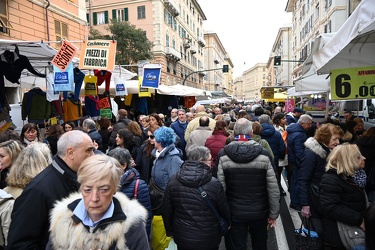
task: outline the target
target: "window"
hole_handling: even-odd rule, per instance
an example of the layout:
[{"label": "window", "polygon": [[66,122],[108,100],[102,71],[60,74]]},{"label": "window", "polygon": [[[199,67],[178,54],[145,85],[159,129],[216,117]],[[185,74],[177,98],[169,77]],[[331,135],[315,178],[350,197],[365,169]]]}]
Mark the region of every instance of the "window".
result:
[{"label": "window", "polygon": [[68,39],[68,26],[67,24],[57,20],[54,21],[55,25],[55,29],[56,41],[61,41],[63,39]]},{"label": "window", "polygon": [[93,24],[96,25],[104,24],[108,24],[108,11],[103,11],[105,12],[94,12],[93,15]]},{"label": "window", "polygon": [[9,29],[14,29],[9,21],[8,14],[8,1],[6,0],[2,0],[4,1],[0,1],[0,32],[7,33],[9,32]]},{"label": "window", "polygon": [[145,6],[138,6],[137,9],[137,13],[138,19],[145,19],[146,17],[146,15]]},{"label": "window", "polygon": [[125,21],[129,21],[128,10],[128,8],[126,8],[122,9],[112,10],[112,17],[113,19],[117,19],[117,21],[121,22]]}]

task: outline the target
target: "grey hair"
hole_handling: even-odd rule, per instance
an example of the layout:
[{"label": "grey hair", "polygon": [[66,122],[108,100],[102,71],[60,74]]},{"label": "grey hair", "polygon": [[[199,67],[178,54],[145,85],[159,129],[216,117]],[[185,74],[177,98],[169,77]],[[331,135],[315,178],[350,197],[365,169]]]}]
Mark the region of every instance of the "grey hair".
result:
[{"label": "grey hair", "polygon": [[272,122],[270,116],[266,114],[261,114],[263,115],[259,116],[259,123],[261,124],[265,123],[266,124],[272,124]]},{"label": "grey hair", "polygon": [[131,165],[131,161],[132,157],[128,149],[117,147],[108,152],[108,156],[115,158],[122,166],[125,164],[126,164],[126,168],[129,168]]},{"label": "grey hair", "polygon": [[91,130],[96,128],[96,124],[95,123],[92,119],[88,118],[89,119],[85,119],[83,122],[82,126],[85,127],[86,127]]},{"label": "grey hair", "polygon": [[245,118],[241,118],[237,120],[234,126],[234,131],[233,131],[235,135],[250,135],[252,132],[252,126],[250,121]]},{"label": "grey hair", "polygon": [[57,154],[60,157],[64,157],[66,154],[67,149],[70,147],[76,148],[77,147],[83,142],[83,137],[88,136],[87,133],[77,130],[73,130],[63,134],[59,139],[57,143],[57,149],[58,147]]},{"label": "grey hair", "polygon": [[313,118],[310,116],[306,114],[304,114],[300,116],[298,120],[298,123],[306,123],[310,121],[312,121]]},{"label": "grey hair", "polygon": [[186,110],[182,109],[178,109],[177,112],[177,113],[180,112],[184,112],[182,113],[186,114]]},{"label": "grey hair", "polygon": [[207,147],[203,146],[194,145],[190,146],[187,152],[186,152],[188,161],[189,160],[196,161],[204,161],[208,159],[210,154],[210,150]]}]

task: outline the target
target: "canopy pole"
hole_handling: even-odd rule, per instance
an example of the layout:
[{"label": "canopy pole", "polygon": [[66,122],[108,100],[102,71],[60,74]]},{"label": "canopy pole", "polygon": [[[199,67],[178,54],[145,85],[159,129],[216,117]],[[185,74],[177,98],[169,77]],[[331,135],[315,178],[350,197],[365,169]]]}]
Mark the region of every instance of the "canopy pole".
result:
[{"label": "canopy pole", "polygon": [[330,98],[329,100],[329,95],[330,91],[327,91],[326,94],[326,113],[325,114],[327,120],[328,118],[329,108]]}]

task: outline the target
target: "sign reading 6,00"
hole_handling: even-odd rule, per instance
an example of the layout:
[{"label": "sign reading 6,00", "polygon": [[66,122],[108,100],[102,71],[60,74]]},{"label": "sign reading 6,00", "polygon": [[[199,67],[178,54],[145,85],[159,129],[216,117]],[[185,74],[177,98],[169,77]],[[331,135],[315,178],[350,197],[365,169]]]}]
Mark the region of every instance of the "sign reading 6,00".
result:
[{"label": "sign reading 6,00", "polygon": [[375,98],[375,67],[364,67],[360,68],[353,68],[332,70],[330,78],[331,88],[331,100],[359,99],[368,99]]}]

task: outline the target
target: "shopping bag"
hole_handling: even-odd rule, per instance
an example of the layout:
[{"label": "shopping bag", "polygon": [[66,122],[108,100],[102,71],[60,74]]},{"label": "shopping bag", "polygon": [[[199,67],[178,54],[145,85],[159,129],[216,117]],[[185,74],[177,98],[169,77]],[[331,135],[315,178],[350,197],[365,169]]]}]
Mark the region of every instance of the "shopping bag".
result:
[{"label": "shopping bag", "polygon": [[168,247],[164,249],[167,250],[178,250],[176,243],[175,244],[174,239],[170,239],[172,240],[170,241]]},{"label": "shopping bag", "polygon": [[307,218],[303,218],[302,220],[301,227],[295,230],[295,232],[296,250],[318,250],[319,248],[319,242],[318,235],[314,230],[313,232],[310,228],[309,220]]}]

